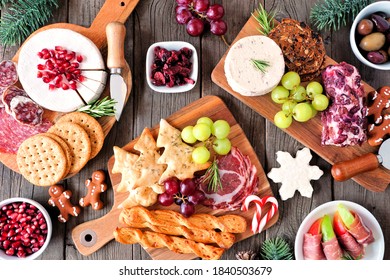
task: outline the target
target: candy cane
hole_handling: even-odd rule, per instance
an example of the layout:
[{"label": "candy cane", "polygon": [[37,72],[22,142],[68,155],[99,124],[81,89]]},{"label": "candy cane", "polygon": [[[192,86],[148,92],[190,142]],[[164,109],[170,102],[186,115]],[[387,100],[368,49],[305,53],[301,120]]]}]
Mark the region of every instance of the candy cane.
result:
[{"label": "candy cane", "polygon": [[278,204],[277,200],[273,197],[269,196],[262,198],[263,207],[266,203],[272,203],[271,209],[266,213],[262,219],[259,225],[258,230],[259,234],[262,231],[265,226],[273,216],[274,216],[278,209]]}]

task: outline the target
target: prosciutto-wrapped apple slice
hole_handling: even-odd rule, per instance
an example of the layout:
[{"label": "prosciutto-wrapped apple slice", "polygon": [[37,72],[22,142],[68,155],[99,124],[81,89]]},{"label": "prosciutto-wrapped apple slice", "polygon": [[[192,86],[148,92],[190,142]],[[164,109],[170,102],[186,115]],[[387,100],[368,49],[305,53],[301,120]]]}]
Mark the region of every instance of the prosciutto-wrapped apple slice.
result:
[{"label": "prosciutto-wrapped apple slice", "polygon": [[322,241],[323,250],[327,260],[338,260],[342,259],[343,255],[342,249],[341,248],[338,242],[337,238],[333,229],[331,218],[330,219],[329,215],[324,215],[321,225],[322,239],[323,243]]},{"label": "prosciutto-wrapped apple slice", "polygon": [[326,258],[323,252],[321,242],[322,241],[321,226],[322,218],[320,218],[314,222],[307,233],[306,232],[304,236],[303,247],[303,255],[305,260],[325,260]]}]

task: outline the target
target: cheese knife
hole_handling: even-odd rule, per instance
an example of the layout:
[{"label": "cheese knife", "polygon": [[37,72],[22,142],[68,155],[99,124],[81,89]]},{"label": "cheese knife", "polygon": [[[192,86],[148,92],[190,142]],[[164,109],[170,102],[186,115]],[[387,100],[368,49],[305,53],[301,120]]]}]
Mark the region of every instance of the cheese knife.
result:
[{"label": "cheese knife", "polygon": [[333,165],[331,172],[335,180],[340,181],[344,181],[353,177],[358,174],[376,169],[381,165],[386,169],[390,170],[390,139],[388,139],[382,143],[380,147],[377,155],[373,153],[369,153],[353,159],[347,161],[339,162]]},{"label": "cheese knife", "polygon": [[110,70],[110,93],[111,97],[116,101],[115,107],[115,118],[118,122],[122,113],[125,103],[127,90],[127,86],[122,76],[122,72],[126,65],[126,61],[124,55],[124,42],[126,33],[126,29],[123,23],[117,22],[112,22],[106,25],[106,32],[108,48],[107,62],[107,66]]}]

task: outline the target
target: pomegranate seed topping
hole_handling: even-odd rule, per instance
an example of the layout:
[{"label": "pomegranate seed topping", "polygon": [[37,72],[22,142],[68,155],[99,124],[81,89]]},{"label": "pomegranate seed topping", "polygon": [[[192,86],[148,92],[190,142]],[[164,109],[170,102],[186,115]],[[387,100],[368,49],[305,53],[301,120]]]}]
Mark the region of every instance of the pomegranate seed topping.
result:
[{"label": "pomegranate seed topping", "polygon": [[55,85],[51,84],[49,84],[49,90],[53,90],[57,87]]},{"label": "pomegranate seed topping", "polygon": [[6,254],[10,256],[14,255],[15,251],[13,248],[9,248],[9,249],[5,251]]},{"label": "pomegranate seed topping", "polygon": [[61,51],[65,49],[61,46],[55,46],[55,50],[57,51]]},{"label": "pomegranate seed topping", "polygon": [[63,90],[68,90],[69,88],[69,87],[66,83],[62,83],[61,86]]},{"label": "pomegranate seed topping", "polygon": [[79,55],[78,55],[76,60],[80,63],[83,61],[83,56]]},{"label": "pomegranate seed topping", "polygon": [[45,69],[45,65],[39,64],[38,63],[37,69],[40,70],[44,70]]}]

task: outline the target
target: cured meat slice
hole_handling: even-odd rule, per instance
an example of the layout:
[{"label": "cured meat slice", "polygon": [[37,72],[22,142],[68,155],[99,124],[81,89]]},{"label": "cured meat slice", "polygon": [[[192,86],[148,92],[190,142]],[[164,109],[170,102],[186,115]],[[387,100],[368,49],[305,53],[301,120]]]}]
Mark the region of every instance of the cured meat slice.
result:
[{"label": "cured meat slice", "polygon": [[356,240],[359,244],[361,244],[365,246],[373,242],[374,238],[371,230],[365,226],[360,216],[357,213],[350,211],[354,214],[355,218],[354,222],[353,222],[348,231]]},{"label": "cured meat slice", "polygon": [[12,114],[11,107],[10,109],[11,101],[12,99],[17,96],[21,96],[28,97],[25,91],[15,86],[9,86],[4,92],[2,96],[2,101],[6,111],[8,114]]},{"label": "cured meat slice", "polygon": [[307,232],[304,236],[303,245],[303,255],[305,260],[325,260],[326,258],[322,249],[321,241],[322,239],[322,234],[319,234],[313,235]]},{"label": "cured meat slice", "polygon": [[21,143],[29,137],[39,133],[46,132],[53,124],[49,121],[44,118],[39,125],[33,126],[24,125],[15,120],[11,115],[6,112],[4,108],[0,108],[0,153],[7,153],[16,154],[17,151]]},{"label": "cured meat slice", "polygon": [[3,92],[4,92],[6,88],[2,87],[0,87],[0,108],[4,108],[4,105],[2,99]]},{"label": "cured meat slice", "polygon": [[206,198],[203,204],[214,209],[220,209],[232,211],[240,208],[242,203],[248,195],[255,194],[258,189],[258,182],[257,169],[251,162],[248,156],[244,156],[237,147],[232,147],[231,151],[228,155],[219,157],[217,161],[221,182],[223,187],[216,192],[209,190],[207,184],[201,183],[200,188],[204,191]]},{"label": "cured meat slice", "polygon": [[360,144],[367,140],[366,129],[366,122],[367,108],[364,104],[363,98],[364,96],[364,90],[361,81],[361,77],[357,69],[351,65],[344,62],[337,65],[329,65],[322,73],[322,78],[325,88],[326,94],[331,98],[331,104],[327,110],[323,112],[321,118],[323,126],[321,144],[325,145],[346,146]]},{"label": "cured meat slice", "polygon": [[327,260],[339,260],[343,257],[343,253],[336,237],[333,238],[325,242],[322,242],[323,250]]},{"label": "cured meat slice", "polygon": [[363,257],[364,255],[364,247],[356,241],[354,237],[348,232],[346,232],[343,234],[338,236],[338,239],[340,244],[354,259],[358,259]]},{"label": "cured meat slice", "polygon": [[29,98],[24,96],[15,96],[10,103],[10,109],[12,113],[11,115],[19,122],[23,124],[30,125],[39,125],[42,121],[43,109],[37,104]]},{"label": "cured meat slice", "polygon": [[7,87],[12,85],[16,83],[18,79],[18,77],[15,63],[11,61],[5,60],[0,63],[0,87]]}]

